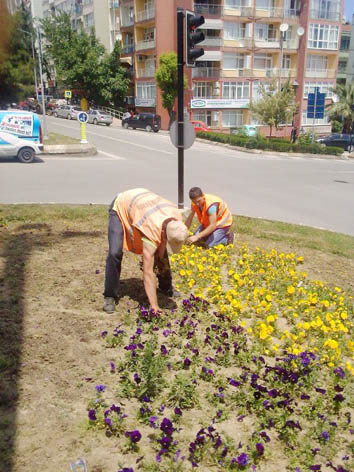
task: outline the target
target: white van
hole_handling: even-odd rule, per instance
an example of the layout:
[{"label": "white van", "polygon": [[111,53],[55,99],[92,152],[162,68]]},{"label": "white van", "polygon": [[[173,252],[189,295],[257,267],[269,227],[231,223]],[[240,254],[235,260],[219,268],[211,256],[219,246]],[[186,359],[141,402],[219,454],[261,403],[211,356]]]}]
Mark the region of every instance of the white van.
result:
[{"label": "white van", "polygon": [[18,110],[0,110],[0,157],[16,157],[21,163],[29,163],[33,161],[36,155],[40,154],[43,150],[43,142],[41,124],[37,114],[30,112]]}]

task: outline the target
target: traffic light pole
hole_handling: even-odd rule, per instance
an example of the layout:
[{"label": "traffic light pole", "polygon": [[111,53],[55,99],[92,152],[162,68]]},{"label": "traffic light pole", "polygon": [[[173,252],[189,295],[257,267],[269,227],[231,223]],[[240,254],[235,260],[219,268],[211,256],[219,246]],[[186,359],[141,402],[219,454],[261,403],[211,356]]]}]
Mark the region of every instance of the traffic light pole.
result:
[{"label": "traffic light pole", "polygon": [[177,57],[178,79],[178,96],[177,94],[178,112],[177,118],[178,126],[178,208],[183,209],[184,207],[184,43],[183,39],[184,37],[184,19],[185,17],[183,8],[179,7],[177,9]]}]

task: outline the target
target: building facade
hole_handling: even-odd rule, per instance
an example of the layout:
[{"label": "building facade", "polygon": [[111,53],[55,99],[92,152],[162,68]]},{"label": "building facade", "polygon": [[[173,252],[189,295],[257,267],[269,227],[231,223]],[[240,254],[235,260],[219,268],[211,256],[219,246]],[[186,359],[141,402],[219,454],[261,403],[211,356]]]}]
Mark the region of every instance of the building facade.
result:
[{"label": "building facade", "polygon": [[[162,107],[160,95],[156,87],[154,76],[160,54],[176,49],[176,7],[181,6],[204,16],[206,21],[201,27],[205,35],[205,41],[199,44],[205,49],[205,54],[197,60],[197,67],[186,71],[189,82],[188,89],[185,93],[185,106],[193,118],[204,122],[212,128],[225,130],[254,122],[249,109],[249,103],[259,97],[259,83],[273,79],[281,86],[281,82],[289,78],[293,84],[299,106],[292,123],[279,132],[289,134],[292,125],[305,128],[316,126],[316,131],[327,132],[331,128],[326,119],[313,121],[306,118],[307,100],[308,93],[319,87],[321,92],[325,92],[327,104],[332,101],[338,62],[344,0],[173,0],[120,0],[120,17],[122,37],[122,60],[129,66],[134,79],[134,100],[137,111],[154,111],[163,116],[163,128],[168,125],[168,117]],[[129,97],[127,102],[133,104],[133,97]]]}]

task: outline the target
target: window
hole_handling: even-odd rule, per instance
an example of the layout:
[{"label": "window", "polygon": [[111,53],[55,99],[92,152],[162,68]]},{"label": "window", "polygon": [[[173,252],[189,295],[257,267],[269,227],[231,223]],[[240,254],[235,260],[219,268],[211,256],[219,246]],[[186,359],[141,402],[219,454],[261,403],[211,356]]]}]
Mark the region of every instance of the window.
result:
[{"label": "window", "polygon": [[256,23],[255,28],[255,39],[257,40],[261,40],[265,41],[269,40],[270,41],[274,41],[276,38],[276,32],[273,25],[271,24],[264,24]]},{"label": "window", "polygon": [[156,86],[154,82],[138,82],[137,85],[137,96],[138,98],[147,99],[156,98]]},{"label": "window", "polygon": [[228,99],[242,99],[249,98],[249,82],[224,82],[223,85],[223,89],[222,94],[223,98]]},{"label": "window", "polygon": [[310,53],[307,57],[306,65],[306,69],[308,70],[315,71],[327,71],[328,67],[328,58],[327,56],[317,55],[310,55]]},{"label": "window", "polygon": [[92,12],[84,16],[84,27],[86,28],[90,27],[94,25],[94,13]]},{"label": "window", "polygon": [[[260,87],[261,82],[259,81],[254,81],[252,85],[252,97],[255,102],[261,98]],[[264,86],[266,91],[270,90],[269,89],[269,83],[267,82],[262,82]],[[276,93],[276,91],[273,92]],[[252,124],[254,124],[253,121]]]},{"label": "window", "polygon": [[314,125],[312,124],[319,125],[328,125],[330,121],[329,122],[329,118],[325,115],[323,119],[319,119],[307,118],[307,113],[305,110],[302,114],[302,125]]},{"label": "window", "polygon": [[196,98],[213,98],[213,87],[211,83],[205,82],[194,82],[193,85],[193,97]]},{"label": "window", "polygon": [[239,9],[241,7],[246,7],[250,6],[250,0],[225,0],[225,8],[235,9]]},{"label": "window", "polygon": [[272,56],[269,54],[255,54],[254,57],[254,68],[257,69],[268,69],[272,68]]},{"label": "window", "polygon": [[144,28],[144,40],[145,42],[154,41],[155,37],[155,31],[154,27]]},{"label": "window", "polygon": [[219,111],[201,110],[196,110],[194,111],[193,112],[193,120],[197,121],[201,121],[205,123],[208,126],[215,127],[219,126],[219,115],[220,115]]},{"label": "window", "polygon": [[272,8],[274,8],[274,0],[256,0],[256,8],[259,9],[263,9],[268,10]]},{"label": "window", "polygon": [[341,37],[340,50],[343,51],[349,50],[350,44],[350,36],[343,36]]},{"label": "window", "polygon": [[338,21],[340,18],[340,12],[341,2],[337,0],[311,0],[311,4],[310,17],[314,19],[328,19]]},{"label": "window", "polygon": [[304,87],[304,98],[307,98],[309,93],[314,93],[316,87],[319,87],[319,91],[326,94],[326,98],[332,98],[334,95],[333,89],[335,85],[334,83],[326,82],[305,82]]},{"label": "window", "polygon": [[223,64],[223,68],[227,70],[242,69],[244,68],[245,62],[244,55],[242,54],[228,53],[224,53]]},{"label": "window", "polygon": [[237,127],[242,125],[243,123],[243,117],[242,110],[226,110],[222,112],[222,126],[225,127]]},{"label": "window", "polygon": [[224,22],[224,39],[227,40],[236,40],[245,38],[246,25],[242,23],[230,22]]},{"label": "window", "polygon": [[284,54],[283,57],[282,65],[282,69],[290,69],[291,67],[291,56],[288,54]]},{"label": "window", "polygon": [[338,71],[341,72],[345,72],[347,67],[347,60],[340,60],[338,63]]},{"label": "window", "polygon": [[339,27],[337,26],[325,24],[310,24],[308,42],[308,48],[331,49],[338,49],[338,41]]}]

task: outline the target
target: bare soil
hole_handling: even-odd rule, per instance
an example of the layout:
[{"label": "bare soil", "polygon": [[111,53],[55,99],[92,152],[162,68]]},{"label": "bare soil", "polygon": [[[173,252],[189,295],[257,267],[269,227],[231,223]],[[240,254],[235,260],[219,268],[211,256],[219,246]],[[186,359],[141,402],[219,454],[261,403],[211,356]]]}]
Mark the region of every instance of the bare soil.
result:
[{"label": "bare soil", "polygon": [[[102,367],[110,364],[111,352],[103,347],[100,333],[105,330],[111,330],[129,315],[128,311],[146,303],[138,257],[131,254],[124,255],[122,274],[122,296],[115,314],[107,315],[101,310],[107,240],[105,224],[101,219],[76,221],[58,217],[44,222],[39,218],[32,222],[13,221],[0,229],[0,368],[1,379],[0,400],[0,472],[22,472],[69,471],[71,462],[83,456],[88,464],[88,470],[94,472],[115,472],[122,456],[119,452],[117,439],[107,438],[104,434],[87,429],[87,402],[93,395],[95,380],[100,378]],[[304,268],[310,276],[350,290],[354,289],[354,260],[308,249],[300,250],[282,242],[276,243],[259,240],[244,235],[236,241],[238,246],[246,242],[252,247],[274,248],[286,252],[294,252],[305,257]],[[168,311],[175,305],[173,300],[164,297],[159,305]],[[85,381],[89,377],[93,382]]]}]

